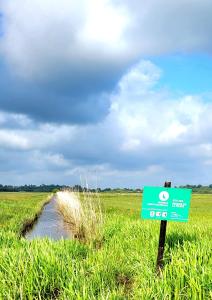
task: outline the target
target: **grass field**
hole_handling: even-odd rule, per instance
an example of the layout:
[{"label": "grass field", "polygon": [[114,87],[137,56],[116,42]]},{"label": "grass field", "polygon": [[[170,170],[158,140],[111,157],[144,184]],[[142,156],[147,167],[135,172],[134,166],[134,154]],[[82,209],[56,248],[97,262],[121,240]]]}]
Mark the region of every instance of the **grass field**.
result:
[{"label": "grass field", "polygon": [[159,221],[144,221],[140,219],[141,195],[131,194],[100,194],[106,216],[105,224],[101,234],[98,239],[89,244],[84,244],[77,241],[59,241],[55,242],[48,239],[28,241],[20,237],[20,233],[26,220],[32,220],[34,216],[40,209],[47,198],[47,194],[19,193],[0,193],[0,299],[115,299],[193,299],[199,300],[212,299],[211,285],[212,273],[212,195],[194,195],[191,204],[190,222],[186,223],[169,222],[167,229],[167,240],[165,252],[165,265],[162,278],[155,275],[155,264],[157,252],[159,229]]}]

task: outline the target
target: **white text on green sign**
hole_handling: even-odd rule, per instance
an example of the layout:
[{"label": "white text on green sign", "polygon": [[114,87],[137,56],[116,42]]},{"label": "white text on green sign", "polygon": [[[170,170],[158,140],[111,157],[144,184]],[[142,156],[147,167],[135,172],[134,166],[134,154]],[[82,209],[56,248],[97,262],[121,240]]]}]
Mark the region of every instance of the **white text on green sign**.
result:
[{"label": "white text on green sign", "polygon": [[189,189],[172,188],[154,187],[144,187],[142,201],[142,206],[141,217],[145,219],[160,220],[166,220],[186,222],[188,221],[189,209],[190,208],[191,190]]}]

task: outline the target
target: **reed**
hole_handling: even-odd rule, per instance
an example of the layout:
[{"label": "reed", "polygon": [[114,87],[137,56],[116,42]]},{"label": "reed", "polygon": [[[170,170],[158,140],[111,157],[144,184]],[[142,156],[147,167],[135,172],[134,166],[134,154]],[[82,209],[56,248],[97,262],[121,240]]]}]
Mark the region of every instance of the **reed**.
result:
[{"label": "reed", "polygon": [[58,211],[62,216],[65,222],[73,233],[76,238],[86,241],[90,241],[98,237],[100,234],[103,223],[103,216],[101,207],[100,202],[96,193],[84,192],[81,194],[76,192],[65,190],[67,191],[63,191],[57,192],[56,197],[56,204]]}]

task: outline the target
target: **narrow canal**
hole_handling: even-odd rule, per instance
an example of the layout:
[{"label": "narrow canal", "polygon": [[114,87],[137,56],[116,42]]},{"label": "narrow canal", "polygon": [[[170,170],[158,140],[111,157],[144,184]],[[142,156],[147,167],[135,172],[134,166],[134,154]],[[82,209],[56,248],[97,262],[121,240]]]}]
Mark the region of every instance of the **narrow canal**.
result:
[{"label": "narrow canal", "polygon": [[52,199],[49,203],[45,205],[42,212],[40,216],[31,229],[27,232],[26,231],[25,237],[26,239],[31,240],[39,238],[43,238],[47,237],[55,240],[64,239],[71,239],[73,236],[71,232],[67,227],[63,220],[62,216],[58,213],[56,206],[56,202],[55,198],[52,198]]}]

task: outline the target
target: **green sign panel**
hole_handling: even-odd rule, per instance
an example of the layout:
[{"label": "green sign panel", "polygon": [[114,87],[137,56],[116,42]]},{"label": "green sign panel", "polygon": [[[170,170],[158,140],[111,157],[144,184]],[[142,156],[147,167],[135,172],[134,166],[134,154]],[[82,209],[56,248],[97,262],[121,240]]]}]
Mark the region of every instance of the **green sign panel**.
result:
[{"label": "green sign panel", "polygon": [[188,221],[189,209],[190,208],[191,190],[189,189],[172,188],[154,187],[144,187],[142,201],[142,206],[141,217],[145,219],[160,220],[165,220],[186,222]]}]

